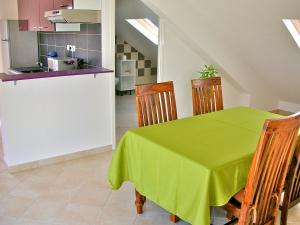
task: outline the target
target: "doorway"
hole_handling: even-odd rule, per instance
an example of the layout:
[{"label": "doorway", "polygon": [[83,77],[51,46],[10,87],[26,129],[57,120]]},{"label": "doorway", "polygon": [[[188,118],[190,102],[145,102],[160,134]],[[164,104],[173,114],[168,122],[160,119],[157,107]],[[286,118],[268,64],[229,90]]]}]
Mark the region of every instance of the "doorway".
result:
[{"label": "doorway", "polygon": [[157,83],[158,49],[159,17],[140,0],[116,0],[115,4],[116,9],[115,13],[116,17],[115,43],[116,78],[116,139],[117,143],[118,143],[122,135],[129,129],[137,126],[137,121],[134,90],[136,85],[152,83]]}]

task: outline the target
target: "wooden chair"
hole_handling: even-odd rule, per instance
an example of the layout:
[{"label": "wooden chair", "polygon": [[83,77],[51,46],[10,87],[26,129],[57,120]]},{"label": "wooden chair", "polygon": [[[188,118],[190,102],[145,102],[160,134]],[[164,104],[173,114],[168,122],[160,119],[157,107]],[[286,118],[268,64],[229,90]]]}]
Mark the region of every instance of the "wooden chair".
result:
[{"label": "wooden chair", "polygon": [[163,82],[165,83],[152,84],[140,85],[136,86],[136,102],[138,121],[139,127],[175,120],[177,119],[177,112],[174,91],[173,82]]},{"label": "wooden chair", "polygon": [[286,183],[286,187],[284,193],[284,197],[283,202],[281,207],[281,225],[287,225],[288,209],[294,206],[300,202],[300,138],[298,138],[297,144],[295,150],[291,165],[287,176]]},{"label": "wooden chair", "polygon": [[238,225],[248,225],[252,224],[261,225],[275,225],[280,202],[280,198],[284,185],[289,166],[294,152],[295,142],[298,134],[300,123],[300,113],[281,119],[267,120],[264,125],[254,158],[253,158],[245,189],[236,194],[224,207],[228,214],[229,219],[233,219],[228,224],[238,223]]},{"label": "wooden chair", "polygon": [[193,80],[191,81],[192,85],[192,89],[193,109],[193,115],[197,115],[218,111],[223,109],[223,99],[222,94],[221,77],[214,77],[210,78],[206,78]]},{"label": "wooden chair", "polygon": [[[143,127],[146,126],[165,122],[175,120],[177,119],[177,113],[175,97],[174,92],[173,81],[155,84],[138,85],[135,90],[136,96],[136,107],[137,111],[138,123],[139,127]],[[143,213],[143,206],[146,198],[136,191],[136,199],[135,204],[138,215]],[[170,220],[175,223],[180,219],[173,214],[170,214]]]}]

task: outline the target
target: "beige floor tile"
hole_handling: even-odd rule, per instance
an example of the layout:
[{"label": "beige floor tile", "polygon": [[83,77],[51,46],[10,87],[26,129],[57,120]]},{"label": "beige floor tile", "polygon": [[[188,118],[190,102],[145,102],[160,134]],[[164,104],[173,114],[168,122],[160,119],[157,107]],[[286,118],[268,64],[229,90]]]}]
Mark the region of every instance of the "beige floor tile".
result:
[{"label": "beige floor tile", "polygon": [[125,183],[124,183],[120,190],[116,191],[112,191],[112,192],[106,204],[106,207],[109,208],[113,209],[114,208],[123,210],[123,209],[128,211],[130,213],[135,213],[135,190],[132,184],[131,184],[127,182]]},{"label": "beige floor tile", "polygon": [[84,179],[88,176],[87,174],[83,175],[81,174],[75,173],[68,171],[67,172],[65,171],[54,181],[52,185],[55,186],[57,186],[63,189],[68,190],[77,190],[83,183],[84,185]]},{"label": "beige floor tile", "polygon": [[1,173],[0,176],[0,197],[8,193],[16,186],[21,182],[17,179],[17,178],[12,175],[8,173]]},{"label": "beige floor tile", "polygon": [[17,222],[13,225],[54,225],[51,222],[41,221],[32,220],[28,219],[20,218],[22,219],[17,220]]},{"label": "beige floor tile", "polygon": [[290,209],[288,213],[288,222],[291,223],[296,223],[300,224],[300,204],[299,204],[295,206]]},{"label": "beige floor tile", "polygon": [[1,216],[0,214],[0,225],[13,225],[17,224],[17,219],[12,217],[10,217],[3,215]]},{"label": "beige floor tile", "polygon": [[23,181],[34,174],[37,171],[34,169],[30,170],[26,170],[24,171],[11,173],[13,176],[21,182]]},{"label": "beige floor tile", "polygon": [[[134,225],[173,225],[171,224],[175,225],[172,222],[168,221],[168,217],[167,215],[163,215],[154,217],[149,217],[145,214],[146,215],[138,215],[134,223]],[[181,224],[179,225],[187,224],[182,221],[181,221],[177,223],[176,224],[177,225]]]},{"label": "beige floor tile", "polygon": [[101,210],[97,207],[87,205],[79,204],[68,204],[65,208],[65,209],[60,212],[54,221],[54,223],[61,224],[83,225],[91,225],[95,224],[96,225],[98,222]]},{"label": "beige floor tile", "polygon": [[[147,200],[144,206],[144,213],[140,215],[138,215],[136,220],[134,224],[135,225],[149,224],[153,225],[155,224],[159,225],[166,224],[174,224],[170,222],[169,219],[170,214],[165,210],[161,208],[151,201]],[[189,224],[182,220],[175,224],[177,225],[186,225]]]},{"label": "beige floor tile", "polygon": [[43,167],[36,169],[35,173],[34,173],[32,178],[33,180],[37,180],[46,182],[46,181],[50,182],[56,179],[63,171],[63,166],[59,164],[53,164],[55,165],[51,165]]},{"label": "beige floor tile", "polygon": [[23,215],[24,219],[29,219],[33,220],[49,222],[53,222],[59,213],[66,207],[66,203],[56,202],[58,201],[52,200],[53,201],[47,200],[43,201],[38,201],[31,206]]},{"label": "beige floor tile", "polygon": [[94,186],[89,184],[85,184],[75,192],[74,192],[72,197],[69,203],[73,203],[87,205],[93,206],[101,208],[105,205],[111,193],[110,189],[106,187]]},{"label": "beige floor tile", "polygon": [[27,198],[31,198],[34,199],[40,196],[41,192],[46,188],[44,187],[40,187],[27,183],[28,182],[24,183],[22,183],[24,182],[20,183],[9,192],[10,195],[15,196]]},{"label": "beige floor tile", "polygon": [[8,195],[7,197],[3,198],[0,202],[0,214],[3,215],[16,218],[21,217],[28,208],[33,204],[35,200],[31,199],[33,198],[28,198],[12,196]]},{"label": "beige floor tile", "polygon": [[124,209],[119,209],[105,208],[100,218],[100,224],[103,225],[132,225],[134,222],[136,218],[136,215],[132,213],[129,213],[128,210]]},{"label": "beige floor tile", "polygon": [[40,195],[37,199],[37,202],[51,202],[51,201],[62,204],[67,204],[71,199],[74,194],[75,191],[73,190],[64,189],[59,186],[49,186],[49,188],[45,189]]},{"label": "beige floor tile", "polygon": [[125,183],[122,188],[118,191],[113,191],[110,196],[103,210],[101,217],[101,224],[104,225],[113,225],[111,224],[118,225],[126,225],[133,224],[135,220],[137,215],[136,215],[134,203],[134,190],[133,186],[129,183]]}]

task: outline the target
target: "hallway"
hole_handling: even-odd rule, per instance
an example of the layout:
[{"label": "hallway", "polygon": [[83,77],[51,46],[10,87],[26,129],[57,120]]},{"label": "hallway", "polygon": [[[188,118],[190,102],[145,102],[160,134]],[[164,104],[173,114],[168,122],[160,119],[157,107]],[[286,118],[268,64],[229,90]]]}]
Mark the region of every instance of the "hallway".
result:
[{"label": "hallway", "polygon": [[138,126],[137,121],[137,117],[135,103],[135,96],[133,93],[132,95],[116,96],[116,131],[117,143],[119,143],[119,141],[123,134],[129,129]]}]

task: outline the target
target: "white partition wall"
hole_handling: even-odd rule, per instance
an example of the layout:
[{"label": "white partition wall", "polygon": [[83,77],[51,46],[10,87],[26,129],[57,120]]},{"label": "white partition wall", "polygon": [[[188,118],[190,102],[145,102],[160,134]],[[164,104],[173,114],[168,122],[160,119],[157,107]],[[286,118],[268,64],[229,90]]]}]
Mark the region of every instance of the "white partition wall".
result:
[{"label": "white partition wall", "polygon": [[2,131],[5,161],[10,166],[21,164],[73,153],[112,145],[113,140],[112,136],[113,104],[111,95],[112,91],[112,83],[114,79],[112,72],[105,74],[99,74],[95,79],[93,75],[83,75],[71,77],[63,77],[43,79],[18,81],[16,86],[13,82],[1,83],[0,108],[0,116],[2,124]]}]

